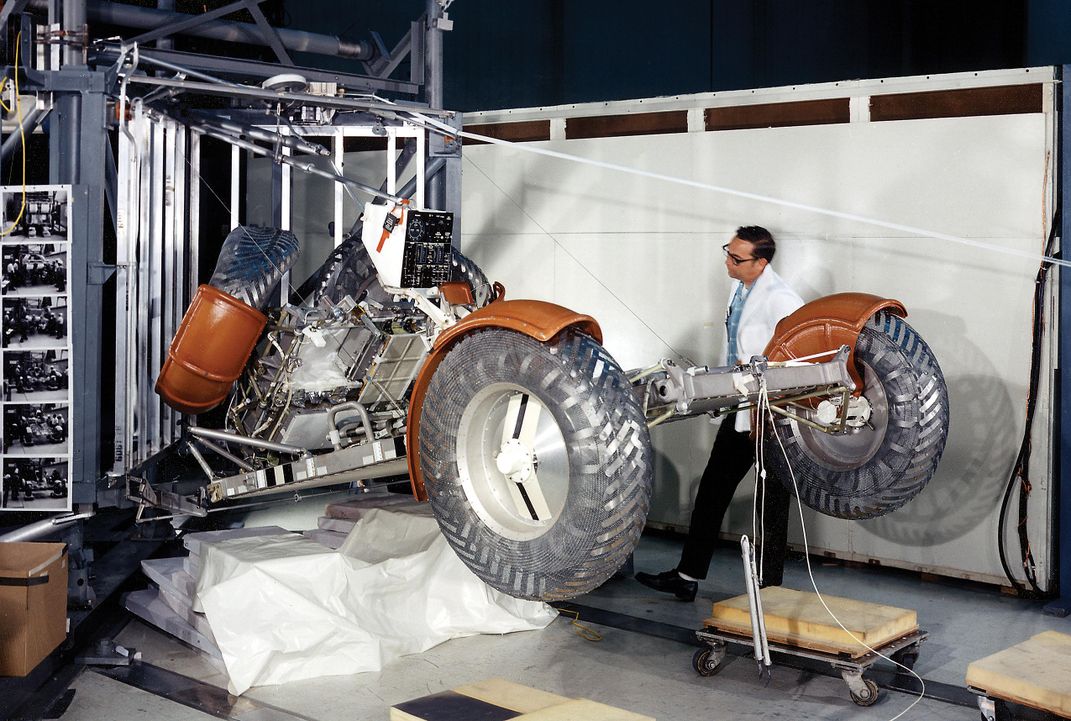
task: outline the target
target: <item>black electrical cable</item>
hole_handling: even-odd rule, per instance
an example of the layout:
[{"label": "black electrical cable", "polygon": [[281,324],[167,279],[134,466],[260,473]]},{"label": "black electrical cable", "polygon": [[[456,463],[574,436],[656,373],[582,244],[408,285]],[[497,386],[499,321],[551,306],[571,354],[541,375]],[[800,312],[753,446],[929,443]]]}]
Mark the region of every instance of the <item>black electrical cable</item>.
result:
[{"label": "black electrical cable", "polygon": [[[1052,266],[1051,262],[1042,262],[1035,279],[1033,306],[1032,344],[1025,426],[1022,442],[1003,497],[998,522],[998,550],[1001,564],[1005,574],[1018,595],[1034,597],[1044,595],[1036,580],[1036,567],[1028,536],[1028,507],[1029,495],[1032,487],[1029,478],[1029,464],[1032,450],[1031,435],[1039,385],[1041,364],[1041,342],[1044,325],[1045,293],[1049,271]],[[1012,493],[1017,486],[1019,491],[1017,532],[1023,569],[1026,579],[1030,586],[1029,591],[1014,577],[1008,564],[1004,540],[1004,533],[1008,509]],[[1056,211],[1043,255],[1052,256],[1060,220],[1060,212]]]}]

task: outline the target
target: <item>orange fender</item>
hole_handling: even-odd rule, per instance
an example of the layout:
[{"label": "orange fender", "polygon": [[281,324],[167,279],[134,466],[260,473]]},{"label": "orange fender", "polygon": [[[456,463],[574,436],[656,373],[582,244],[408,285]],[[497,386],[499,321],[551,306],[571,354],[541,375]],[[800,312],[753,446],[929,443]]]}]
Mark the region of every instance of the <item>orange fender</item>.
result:
[{"label": "orange fender", "polygon": [[155,389],[165,403],[183,413],[193,415],[207,411],[221,403],[230,392],[235,381],[242,373],[267,321],[265,314],[236,298],[204,283],[198,289],[170,346],[167,358],[159,374]]},{"label": "orange fender", "polygon": [[427,501],[427,496],[419,464],[419,428],[423,399],[434,372],[452,346],[468,333],[484,328],[502,328],[520,333],[542,342],[548,342],[564,330],[575,326],[601,343],[602,339],[601,329],[594,318],[551,303],[534,300],[498,300],[472,313],[441,333],[437,338],[413,385],[407,418],[407,461],[413,494],[418,500]]},{"label": "orange fender", "polygon": [[878,312],[884,310],[901,317],[907,317],[907,311],[901,302],[866,293],[841,293],[823,297],[806,304],[777,324],[774,335],[764,353],[770,361],[785,361],[837,349],[846,344],[851,350],[848,362],[849,373],[856,386],[855,395],[861,393],[863,384],[855,365],[854,349],[860,332],[870,318]]}]

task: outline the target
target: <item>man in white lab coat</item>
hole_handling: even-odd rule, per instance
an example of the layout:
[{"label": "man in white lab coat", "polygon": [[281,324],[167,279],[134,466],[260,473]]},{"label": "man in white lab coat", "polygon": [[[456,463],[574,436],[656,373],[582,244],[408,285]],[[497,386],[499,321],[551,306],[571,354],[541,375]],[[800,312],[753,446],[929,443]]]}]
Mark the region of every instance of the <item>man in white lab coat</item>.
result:
[{"label": "man in white lab coat", "polygon": [[[705,470],[700,482],[681,559],[676,568],[658,574],[636,573],[637,580],[653,589],[674,594],[679,600],[694,601],[698,588],[698,581],[706,577],[723,519],[738,485],[755,463],[755,445],[750,433],[750,413],[745,411],[729,416],[721,423]],[[770,232],[759,226],[739,227],[730,242],[723,247],[726,271],[732,280],[726,316],[726,356],[728,364],[749,362],[752,356],[762,355],[779,321],[803,305],[803,301],[770,266],[777,248]],[[781,584],[787,539],[789,495],[778,478],[768,472],[765,484],[765,504],[760,494],[755,503],[763,515],[762,585],[767,586]]]}]

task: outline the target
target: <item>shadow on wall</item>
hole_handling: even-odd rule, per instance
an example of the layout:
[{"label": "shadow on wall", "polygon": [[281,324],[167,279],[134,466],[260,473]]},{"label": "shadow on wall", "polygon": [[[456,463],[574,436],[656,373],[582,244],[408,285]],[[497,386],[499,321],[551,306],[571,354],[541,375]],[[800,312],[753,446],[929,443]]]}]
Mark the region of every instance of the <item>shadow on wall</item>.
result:
[{"label": "shadow on wall", "polygon": [[680,523],[687,527],[688,520],[687,513],[690,507],[691,498],[682,498],[682,478],[677,466],[670,454],[664,453],[656,447],[654,451],[654,466],[655,480],[653,486],[651,504],[651,509],[661,509],[661,513],[656,512],[650,515],[659,517],[652,520],[676,525]]},{"label": "shadow on wall", "polygon": [[774,232],[778,245],[772,267],[802,298],[805,304],[832,293],[839,280],[830,264],[819,260],[808,244],[816,241],[794,238],[786,233],[784,239]]},{"label": "shadow on wall", "polygon": [[998,377],[997,371],[986,355],[965,337],[965,324],[961,318],[925,310],[914,314],[917,325],[930,329],[947,329],[941,340],[942,349],[937,361],[955,358],[957,367],[972,369],[970,374],[947,378],[951,416],[948,442],[934,478],[918,496],[901,509],[881,518],[859,522],[863,529],[891,542],[918,547],[947,543],[966,534],[997,511],[1016,454],[1022,431],[1022,423],[1005,384]]},{"label": "shadow on wall", "polygon": [[687,529],[699,481],[707,462],[717,429],[704,415],[696,418],[665,424],[652,429],[651,435],[655,453],[655,478],[649,520],[676,527],[680,530]]}]

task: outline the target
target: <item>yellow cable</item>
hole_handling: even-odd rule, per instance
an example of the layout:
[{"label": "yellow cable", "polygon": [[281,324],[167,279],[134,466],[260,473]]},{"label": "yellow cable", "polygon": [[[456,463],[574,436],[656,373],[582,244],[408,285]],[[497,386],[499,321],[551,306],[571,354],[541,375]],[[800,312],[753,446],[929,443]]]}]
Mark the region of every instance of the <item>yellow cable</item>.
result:
[{"label": "yellow cable", "polygon": [[0,232],[0,237],[11,234],[23,217],[26,207],[26,142],[22,116],[18,77],[19,67],[19,55],[21,43],[21,32],[19,32],[16,43],[14,70],[15,104],[21,142],[21,163],[22,177],[21,190],[22,188],[20,211],[9,227]]},{"label": "yellow cable", "polygon": [[559,614],[572,615],[573,619],[569,624],[575,628],[575,632],[584,639],[590,641],[601,641],[603,637],[595,630],[579,622],[579,612],[574,610],[562,609],[557,609]]}]

